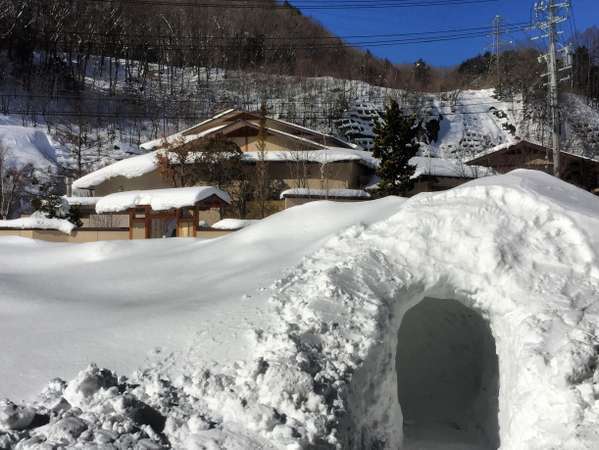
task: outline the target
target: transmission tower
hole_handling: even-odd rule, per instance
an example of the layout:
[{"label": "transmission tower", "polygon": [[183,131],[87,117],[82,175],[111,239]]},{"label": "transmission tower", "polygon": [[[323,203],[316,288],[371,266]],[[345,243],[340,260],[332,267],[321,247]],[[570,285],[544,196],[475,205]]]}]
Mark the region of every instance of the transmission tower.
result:
[{"label": "transmission tower", "polygon": [[554,175],[559,178],[561,174],[561,122],[559,100],[559,83],[567,80],[571,77],[561,77],[563,72],[571,69],[570,60],[570,47],[560,47],[558,41],[559,35],[564,33],[558,30],[558,25],[568,20],[571,4],[570,0],[559,3],[555,0],[543,0],[534,5],[536,16],[536,25],[544,34],[535,39],[548,38],[548,53],[539,56],[539,62],[546,62],[548,71],[542,77],[548,77],[548,82],[544,84],[548,89],[548,99],[552,122],[553,163]]}]

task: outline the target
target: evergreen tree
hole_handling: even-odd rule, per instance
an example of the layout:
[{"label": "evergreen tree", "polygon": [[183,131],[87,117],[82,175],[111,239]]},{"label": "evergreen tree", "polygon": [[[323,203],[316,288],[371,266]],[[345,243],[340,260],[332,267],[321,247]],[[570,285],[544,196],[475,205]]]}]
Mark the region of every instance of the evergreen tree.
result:
[{"label": "evergreen tree", "polygon": [[42,185],[42,191],[44,195],[31,201],[34,209],[43,213],[49,218],[55,218],[67,220],[78,227],[82,227],[81,215],[78,207],[70,206],[62,195],[58,191],[56,187],[53,183]]},{"label": "evergreen tree", "polygon": [[404,196],[414,188],[414,182],[411,178],[416,170],[414,166],[409,165],[409,160],[416,155],[419,149],[419,144],[417,140],[419,124],[415,116],[405,116],[401,111],[397,102],[392,100],[386,108],[381,123],[377,124],[375,131],[376,136],[373,151],[373,155],[381,160],[377,174],[380,178],[379,187],[379,196],[395,195]]},{"label": "evergreen tree", "polygon": [[424,89],[430,84],[432,76],[432,71],[430,66],[421,58],[414,63],[413,72],[415,81],[419,88]]}]

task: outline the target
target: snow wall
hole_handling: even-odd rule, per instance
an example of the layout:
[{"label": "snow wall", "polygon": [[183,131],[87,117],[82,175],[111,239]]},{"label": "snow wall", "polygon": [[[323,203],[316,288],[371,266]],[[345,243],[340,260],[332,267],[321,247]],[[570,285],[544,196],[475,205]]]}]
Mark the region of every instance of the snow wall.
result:
[{"label": "snow wall", "polygon": [[487,320],[495,342],[499,371],[498,422],[500,446],[505,449],[594,448],[598,445],[599,381],[597,328],[599,307],[599,199],[540,172],[516,171],[506,176],[484,179],[444,193],[422,195],[408,201],[393,218],[367,228],[355,227],[332,240],[281,283],[275,300],[287,328],[279,337],[289,348],[269,363],[271,369],[309,378],[328,414],[302,418],[304,423],[313,424],[318,436],[342,448],[402,448],[403,420],[397,385],[396,354],[402,317],[425,298],[454,300],[478,313]]}]

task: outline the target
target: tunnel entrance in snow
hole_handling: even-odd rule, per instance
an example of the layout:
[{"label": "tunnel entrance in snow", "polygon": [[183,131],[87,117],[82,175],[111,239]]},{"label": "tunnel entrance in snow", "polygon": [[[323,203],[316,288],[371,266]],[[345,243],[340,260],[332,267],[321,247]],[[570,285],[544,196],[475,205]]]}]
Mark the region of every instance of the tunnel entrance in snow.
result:
[{"label": "tunnel entrance in snow", "polygon": [[442,449],[497,449],[499,445],[498,418],[498,363],[494,339],[487,321],[477,312],[456,301],[427,298],[405,313],[399,332],[396,366],[398,378],[398,395],[404,419],[405,448],[425,450]]}]

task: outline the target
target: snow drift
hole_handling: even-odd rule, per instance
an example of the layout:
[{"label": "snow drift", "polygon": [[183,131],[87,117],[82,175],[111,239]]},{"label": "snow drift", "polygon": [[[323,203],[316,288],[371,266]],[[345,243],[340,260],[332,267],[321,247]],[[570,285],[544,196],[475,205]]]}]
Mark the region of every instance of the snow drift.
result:
[{"label": "snow drift", "polygon": [[[354,220],[354,225],[323,242],[325,234],[313,235],[318,245],[276,239],[281,229],[302,230],[302,217],[334,207],[328,203],[295,208],[214,243],[209,250],[239,248],[258,238],[260,247],[285,267],[303,255],[308,255],[252,304],[259,314],[239,315],[211,328],[187,350],[125,378],[92,366],[68,383],[53,381],[39,398],[24,407],[6,403],[0,429],[9,430],[0,439],[22,442],[23,447],[60,442],[87,446],[101,442],[117,447],[124,442],[179,448],[412,448],[410,429],[427,432],[426,419],[453,420],[455,415],[479,415],[478,424],[466,421],[455,424],[486,444],[475,448],[531,449],[596,448],[599,444],[599,301],[599,199],[540,172],[516,171],[508,175],[481,179],[447,192],[420,195],[405,202],[371,202],[348,206],[355,212],[368,209],[377,220]],[[446,385],[466,395],[471,409],[458,411],[448,402],[438,405],[405,399],[406,422],[402,413],[402,383],[419,372],[405,373],[409,359],[435,367],[435,362],[447,363],[447,370],[464,370],[462,358],[483,355],[486,362],[475,369],[480,392],[466,384]],[[399,341],[416,314],[416,323],[446,323],[442,328],[450,331],[457,321],[465,323],[452,351],[436,361]],[[251,297],[256,277],[263,282],[278,272],[256,265],[245,265],[245,274],[232,282],[228,272],[219,280],[227,280],[233,301],[221,296],[206,311],[206,322],[236,305],[243,290]],[[167,299],[188,312],[198,300],[177,301],[192,281],[181,277]],[[12,285],[2,265],[0,282],[17,296],[24,288],[23,272]],[[193,245],[194,258],[209,257],[208,245]],[[95,284],[105,284],[108,271],[99,264]],[[110,258],[113,267],[125,254],[95,254],[100,260]],[[39,415],[49,424],[37,428],[27,423]],[[237,345],[244,350],[232,358],[223,355]],[[442,435],[436,448],[452,448]],[[103,293],[108,300],[114,288],[105,285]],[[62,246],[51,251],[73,252],[72,247]],[[274,233],[275,241],[268,245],[267,233]],[[3,370],[7,378],[15,378],[14,371]],[[423,384],[438,390],[434,380]],[[140,312],[150,307],[139,301]]]}]

